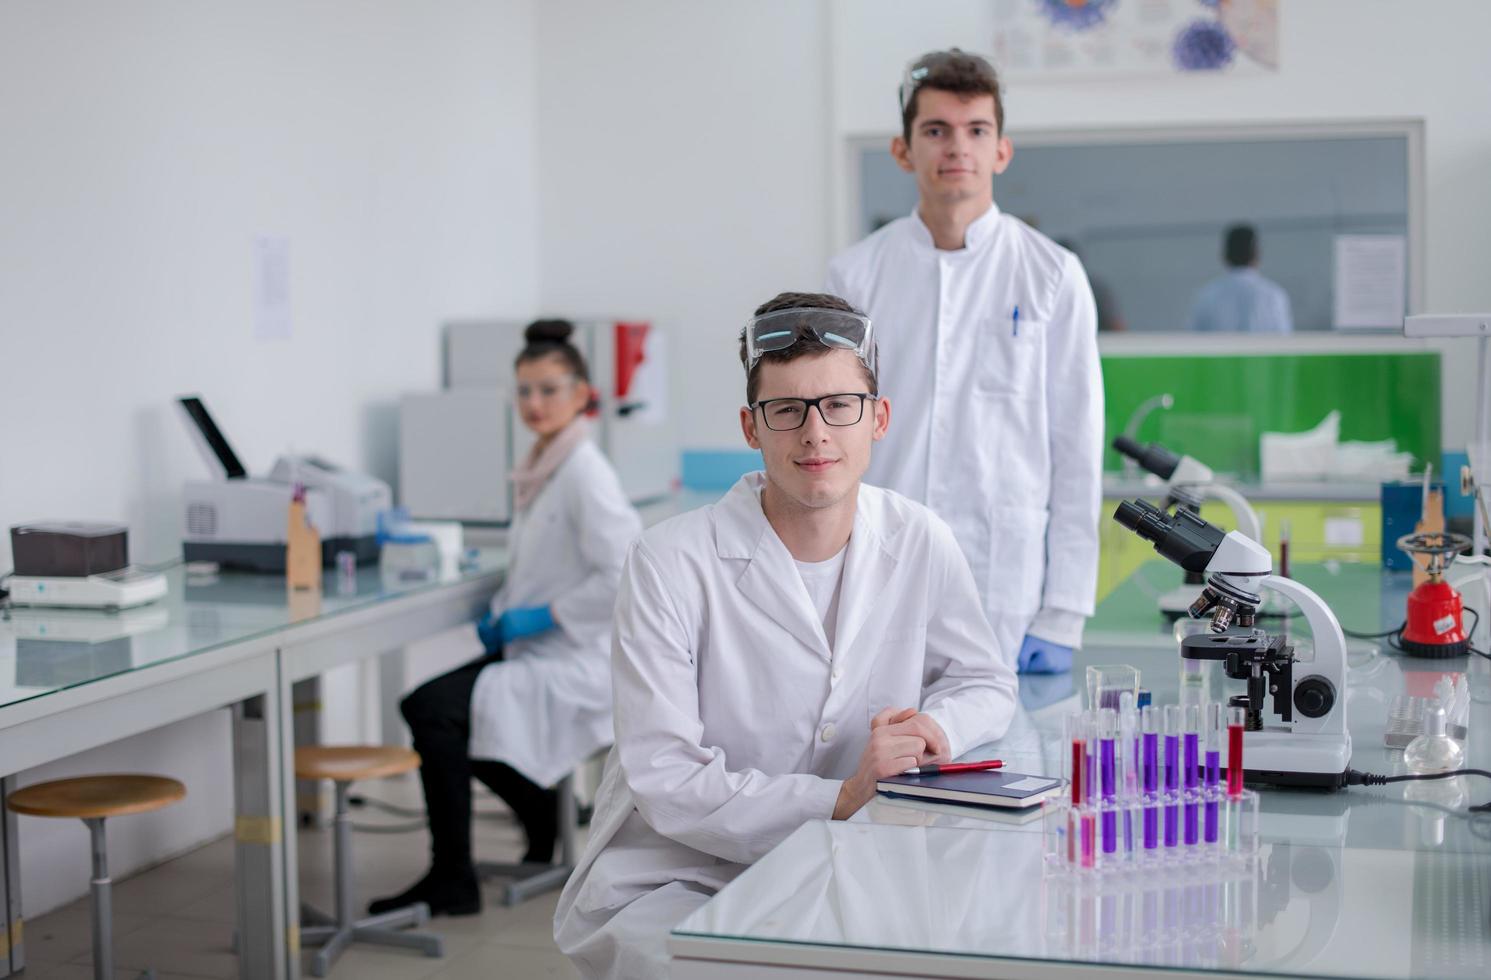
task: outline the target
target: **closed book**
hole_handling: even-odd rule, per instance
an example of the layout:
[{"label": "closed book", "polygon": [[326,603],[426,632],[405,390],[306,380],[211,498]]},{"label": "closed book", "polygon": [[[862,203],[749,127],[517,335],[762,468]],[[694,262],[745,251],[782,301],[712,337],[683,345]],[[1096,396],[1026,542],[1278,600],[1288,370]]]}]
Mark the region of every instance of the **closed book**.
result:
[{"label": "closed book", "polygon": [[1017,773],[1001,770],[929,775],[900,775],[883,778],[877,782],[877,791],[886,795],[989,807],[1020,808],[1033,807],[1059,792],[1063,782],[1057,778]]}]

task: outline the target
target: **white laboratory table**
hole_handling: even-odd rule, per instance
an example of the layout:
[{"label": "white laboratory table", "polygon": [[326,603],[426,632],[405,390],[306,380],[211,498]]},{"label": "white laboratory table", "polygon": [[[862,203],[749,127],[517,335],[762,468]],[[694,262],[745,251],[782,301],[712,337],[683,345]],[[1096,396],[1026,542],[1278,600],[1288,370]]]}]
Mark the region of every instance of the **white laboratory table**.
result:
[{"label": "white laboratory table", "polygon": [[[1016,824],[877,800],[857,820],[806,824],[676,927],[669,939],[675,980],[761,978],[1149,976],[1155,974],[1398,978],[1491,976],[1491,815],[1468,816],[1465,806],[1491,800],[1491,779],[1466,776],[1455,781],[1352,788],[1337,792],[1263,790],[1260,861],[1246,873],[1175,869],[1127,879],[1072,879],[1044,873],[1040,822]],[[1084,667],[1104,663],[1133,663],[1158,704],[1176,701],[1180,662],[1168,627],[1157,618],[1147,627],[1132,622],[1122,642],[1087,644],[1072,675],[1022,679],[1022,707],[1007,737],[970,755],[1003,757],[1015,771],[1060,772],[1061,717],[1078,708]],[[1387,702],[1398,692],[1425,693],[1441,672],[1469,671],[1473,695],[1466,765],[1491,769],[1491,666],[1481,660],[1414,661],[1367,644],[1353,644],[1348,657],[1348,707],[1355,769],[1381,773],[1402,772],[1401,753],[1383,746]],[[1312,584],[1335,606],[1330,573],[1343,591],[1373,593],[1338,603],[1361,616],[1347,624],[1370,629],[1376,617],[1378,587],[1367,589],[1360,569],[1336,574],[1321,568]],[[1386,602],[1381,617],[1401,616],[1401,604]],[[1213,677],[1214,695],[1231,692],[1224,678]],[[1401,583],[1384,578],[1381,595],[1395,594]]]},{"label": "white laboratory table", "polygon": [[[0,772],[4,791],[12,790],[14,773],[221,707],[232,710],[232,760],[235,777],[236,882],[241,976],[260,978],[296,977],[299,973],[298,902],[294,828],[295,812],[292,684],[345,662],[378,656],[479,616],[501,581],[504,551],[487,547],[462,571],[442,580],[386,581],[375,567],[360,570],[355,583],[339,586],[335,572],[325,575],[321,594],[287,594],[282,577],[227,573],[196,580],[179,568],[168,572],[170,595],[145,607],[114,613],[15,608],[0,621]],[[15,817],[6,813],[1,843],[4,875],[0,885],[0,975],[19,970],[26,964]]]}]

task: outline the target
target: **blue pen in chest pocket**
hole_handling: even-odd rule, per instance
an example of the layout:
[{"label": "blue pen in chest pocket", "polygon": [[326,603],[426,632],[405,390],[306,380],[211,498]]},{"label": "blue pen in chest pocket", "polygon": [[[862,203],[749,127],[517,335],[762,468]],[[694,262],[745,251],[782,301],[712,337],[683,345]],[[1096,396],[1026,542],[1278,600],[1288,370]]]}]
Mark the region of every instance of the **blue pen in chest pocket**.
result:
[{"label": "blue pen in chest pocket", "polygon": [[1012,316],[1012,337],[1018,337],[1020,310],[1018,305],[1013,307]]}]

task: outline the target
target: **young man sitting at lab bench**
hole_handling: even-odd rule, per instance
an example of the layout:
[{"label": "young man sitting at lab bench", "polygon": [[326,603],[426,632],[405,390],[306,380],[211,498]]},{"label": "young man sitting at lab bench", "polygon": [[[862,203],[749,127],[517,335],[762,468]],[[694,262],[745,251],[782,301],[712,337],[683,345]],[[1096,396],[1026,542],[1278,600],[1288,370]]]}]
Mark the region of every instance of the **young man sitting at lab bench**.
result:
[{"label": "young man sitting at lab bench", "polygon": [[746,443],[762,452],[766,470],[745,475],[717,504],[669,520],[646,532],[627,558],[613,624],[613,688],[616,741],[600,791],[588,847],[560,899],[555,918],[555,940],[587,977],[632,978],[666,976],[666,935],[681,919],[809,819],[847,819],[874,797],[876,780],[920,764],[946,760],[1005,733],[1015,707],[1017,679],[994,639],[966,561],[946,524],[919,503],[860,482],[873,449],[891,424],[891,401],[879,396],[870,321],[837,296],[786,293],[759,307],[740,340],[749,404],[739,412]]}]

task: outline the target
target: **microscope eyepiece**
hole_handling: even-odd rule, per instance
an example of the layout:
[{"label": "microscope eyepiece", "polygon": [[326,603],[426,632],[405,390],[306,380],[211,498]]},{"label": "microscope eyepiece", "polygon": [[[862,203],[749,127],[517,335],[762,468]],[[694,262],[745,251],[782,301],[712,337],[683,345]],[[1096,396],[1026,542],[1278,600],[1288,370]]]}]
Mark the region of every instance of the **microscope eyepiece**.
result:
[{"label": "microscope eyepiece", "polygon": [[1162,511],[1140,498],[1132,501],[1120,501],[1114,515],[1114,520],[1146,540],[1159,541],[1170,530],[1171,521]]},{"label": "microscope eyepiece", "polygon": [[1164,480],[1169,480],[1175,472],[1180,462],[1180,457],[1157,443],[1142,445],[1128,436],[1120,435],[1113,440],[1112,448],[1121,454],[1135,461],[1140,467]]},{"label": "microscope eyepiece", "polygon": [[1181,509],[1172,516],[1143,500],[1137,499],[1130,501],[1120,501],[1113,519],[1146,540],[1154,542],[1156,552],[1188,571],[1203,572],[1225,536],[1224,532],[1194,514]]}]

